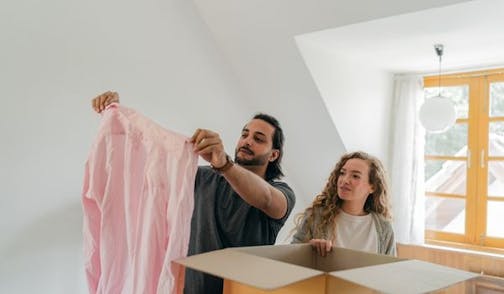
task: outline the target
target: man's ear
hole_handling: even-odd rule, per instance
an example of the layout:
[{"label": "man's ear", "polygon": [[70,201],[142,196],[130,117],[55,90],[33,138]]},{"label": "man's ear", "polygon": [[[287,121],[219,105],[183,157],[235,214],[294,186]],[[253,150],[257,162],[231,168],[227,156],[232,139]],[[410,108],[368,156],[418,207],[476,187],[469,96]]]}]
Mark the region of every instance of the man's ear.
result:
[{"label": "man's ear", "polygon": [[280,155],[280,151],[277,149],[272,149],[272,150],[269,160],[271,162],[275,161],[279,156]]}]

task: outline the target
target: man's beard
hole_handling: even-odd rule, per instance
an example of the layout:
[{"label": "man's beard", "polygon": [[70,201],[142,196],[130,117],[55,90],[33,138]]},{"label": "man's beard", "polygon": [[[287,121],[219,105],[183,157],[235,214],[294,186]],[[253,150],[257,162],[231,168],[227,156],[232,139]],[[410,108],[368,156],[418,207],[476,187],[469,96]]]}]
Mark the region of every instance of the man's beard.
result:
[{"label": "man's beard", "polygon": [[242,147],[235,151],[235,162],[242,166],[262,166],[268,163],[269,154],[257,155],[250,159],[240,158],[238,156],[238,152],[240,149],[244,149],[248,151],[250,155],[254,155],[255,154],[251,150],[246,147]]}]

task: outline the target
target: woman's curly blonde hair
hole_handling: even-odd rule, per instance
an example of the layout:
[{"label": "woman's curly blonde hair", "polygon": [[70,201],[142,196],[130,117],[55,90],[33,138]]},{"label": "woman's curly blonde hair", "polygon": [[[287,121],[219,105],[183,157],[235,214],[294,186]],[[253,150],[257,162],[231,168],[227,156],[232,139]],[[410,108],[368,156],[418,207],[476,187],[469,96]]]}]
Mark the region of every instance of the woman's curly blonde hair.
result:
[{"label": "woman's curly blonde hair", "polygon": [[311,206],[307,208],[304,212],[297,215],[295,221],[297,230],[302,225],[312,229],[315,219],[314,211],[321,213],[317,217],[317,225],[313,230],[309,229],[306,235],[305,243],[311,239],[334,239],[335,223],[334,219],[340,211],[344,200],[339,197],[337,192],[339,175],[342,168],[349,159],[360,159],[366,161],[369,165],[369,183],[374,188],[374,192],[369,195],[365,202],[364,207],[364,212],[374,212],[382,216],[387,219],[391,219],[391,214],[389,200],[389,194],[385,171],[381,162],[375,157],[361,151],[344,154],[331,173],[324,189],[320,194],[316,196]]}]

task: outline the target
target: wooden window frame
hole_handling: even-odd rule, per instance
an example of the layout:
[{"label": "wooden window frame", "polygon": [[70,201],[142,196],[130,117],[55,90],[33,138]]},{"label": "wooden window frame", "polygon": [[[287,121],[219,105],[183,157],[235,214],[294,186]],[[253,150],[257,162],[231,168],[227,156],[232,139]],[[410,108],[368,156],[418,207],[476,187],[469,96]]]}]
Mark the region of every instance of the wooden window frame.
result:
[{"label": "wooden window frame", "polygon": [[[425,155],[424,160],[434,159],[441,160],[466,160],[466,195],[458,195],[446,193],[426,192],[426,196],[432,196],[446,198],[466,199],[465,231],[464,235],[453,233],[429,230],[425,231],[426,243],[446,242],[482,248],[504,248],[504,238],[486,237],[487,215],[487,204],[489,200],[496,201],[504,201],[504,197],[488,197],[488,161],[504,161],[504,157],[488,157],[489,123],[495,121],[504,121],[504,117],[490,118],[488,109],[490,101],[489,92],[489,86],[491,82],[504,82],[504,69],[491,70],[445,75],[441,77],[441,87],[468,85],[469,89],[468,97],[469,111],[467,118],[458,118],[456,124],[467,123],[468,127],[468,152],[466,156],[441,156]],[[424,77],[424,87],[438,87],[438,75]]]}]

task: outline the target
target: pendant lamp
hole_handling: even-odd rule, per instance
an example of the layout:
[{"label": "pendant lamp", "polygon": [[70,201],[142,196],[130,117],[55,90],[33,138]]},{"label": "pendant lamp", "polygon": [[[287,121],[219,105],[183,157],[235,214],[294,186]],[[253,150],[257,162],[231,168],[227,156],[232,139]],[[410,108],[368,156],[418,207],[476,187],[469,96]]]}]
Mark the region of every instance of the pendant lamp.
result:
[{"label": "pendant lamp", "polygon": [[419,118],[422,125],[428,132],[435,133],[441,133],[447,130],[452,126],[453,126],[456,120],[456,111],[453,102],[448,98],[441,95],[441,64],[444,47],[442,44],[436,44],[434,47],[436,53],[439,58],[438,87],[438,95],[435,97],[427,99],[420,108],[419,114]]}]

